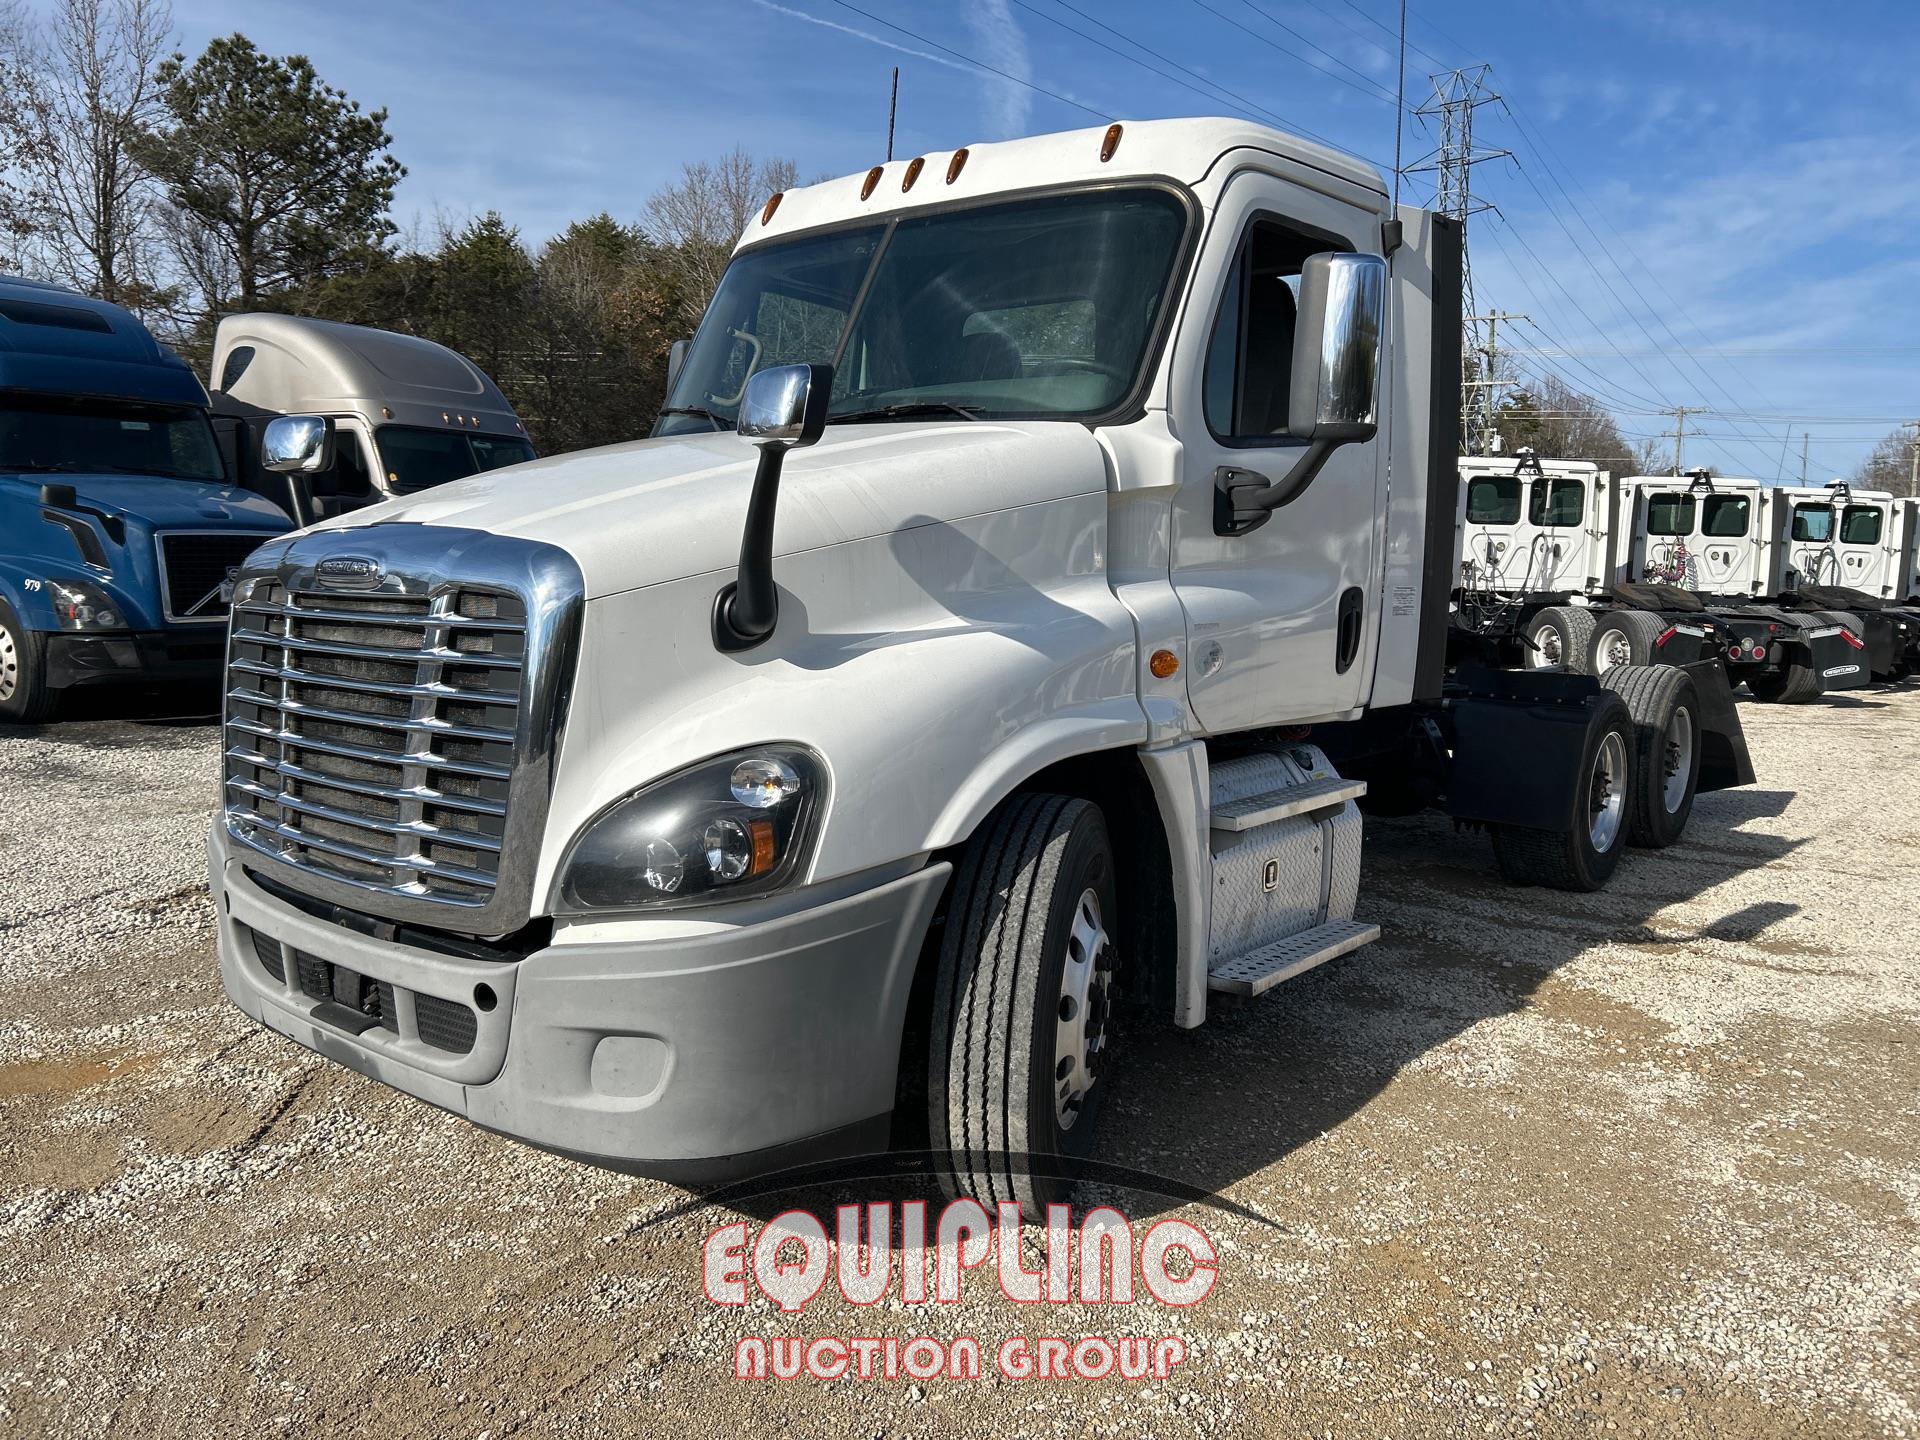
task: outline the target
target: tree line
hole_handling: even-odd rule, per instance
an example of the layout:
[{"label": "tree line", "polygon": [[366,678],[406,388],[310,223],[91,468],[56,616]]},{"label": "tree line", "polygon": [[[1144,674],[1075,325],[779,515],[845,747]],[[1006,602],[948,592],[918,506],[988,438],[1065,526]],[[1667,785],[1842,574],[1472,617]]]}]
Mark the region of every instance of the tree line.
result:
[{"label": "tree line", "polygon": [[296,313],[418,334],[468,354],[498,382],[544,453],[642,436],[662,402],[666,348],[692,331],[748,217],[767,195],[795,183],[791,160],[758,161],[738,150],[714,162],[692,162],[627,220],[603,211],[533,244],[497,213],[436,219],[428,233],[400,233],[391,206],[405,169],[393,152],[386,109],[369,109],[320,77],[306,56],[269,56],[241,33],[217,39],[192,59],[176,50],[167,0],[59,0],[46,20],[32,18],[18,0],[0,0],[0,268],[53,280],[131,309],[204,375],[218,316],[248,309]]}]

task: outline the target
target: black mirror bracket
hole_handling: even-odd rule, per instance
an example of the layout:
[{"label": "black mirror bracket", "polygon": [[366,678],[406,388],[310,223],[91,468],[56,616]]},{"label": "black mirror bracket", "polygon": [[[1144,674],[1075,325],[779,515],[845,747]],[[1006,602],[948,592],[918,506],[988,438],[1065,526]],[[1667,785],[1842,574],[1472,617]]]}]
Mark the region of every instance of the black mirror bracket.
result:
[{"label": "black mirror bracket", "polygon": [[1229,466],[1218,467],[1215,472],[1214,532],[1220,536],[1241,536],[1256,530],[1270,519],[1273,511],[1292,503],[1304,493],[1342,441],[1333,439],[1316,439],[1309,444],[1282,479],[1274,483],[1256,472]]},{"label": "black mirror bracket", "polygon": [[717,592],[711,617],[714,647],[724,653],[736,653],[753,648],[768,639],[777,625],[779,604],[772,563],[773,535],[779,482],[786,448],[778,445],[761,446],[743,533],[737,579]]}]

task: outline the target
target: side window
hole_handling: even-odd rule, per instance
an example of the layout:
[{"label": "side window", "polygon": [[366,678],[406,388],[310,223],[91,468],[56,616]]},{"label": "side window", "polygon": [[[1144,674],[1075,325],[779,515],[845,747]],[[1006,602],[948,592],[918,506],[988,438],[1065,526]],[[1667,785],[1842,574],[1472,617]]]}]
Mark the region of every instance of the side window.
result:
[{"label": "side window", "polygon": [[1577,526],[1583,521],[1586,491],[1584,482],[1570,478],[1546,477],[1535,479],[1532,483],[1529,511],[1530,522],[1538,526],[1559,527]]},{"label": "side window", "polygon": [[1647,514],[1647,529],[1649,534],[1665,536],[1685,536],[1693,533],[1696,515],[1696,503],[1693,495],[1671,492],[1664,492],[1649,496]]},{"label": "side window", "polygon": [[357,429],[341,424],[336,432],[335,465],[333,473],[334,493],[354,499],[373,498],[375,490],[365,458],[365,442]]},{"label": "side window", "polygon": [[1833,531],[1833,511],[1830,505],[1818,503],[1796,504],[1793,510],[1791,534],[1793,540],[1820,543],[1831,540]]},{"label": "side window", "polygon": [[1222,296],[1210,343],[1203,385],[1203,409],[1214,438],[1227,442],[1253,443],[1287,438],[1298,281],[1305,260],[1312,254],[1346,248],[1346,242],[1313,236],[1271,220],[1258,220],[1249,228]]},{"label": "side window", "polygon": [[1710,495],[1704,501],[1702,509],[1702,534],[1716,538],[1736,538],[1746,535],[1749,526],[1750,497],[1741,495]]},{"label": "side window", "polygon": [[1515,475],[1475,475],[1467,483],[1467,520],[1472,524],[1511,525],[1518,521],[1521,509],[1521,480]]},{"label": "side window", "polygon": [[1872,545],[1879,543],[1882,533],[1883,513],[1878,506],[1856,505],[1847,507],[1843,510],[1840,539],[1843,543]]},{"label": "side window", "polygon": [[229,353],[224,362],[218,388],[224,392],[230,391],[247,369],[255,354],[255,346],[236,346]]}]

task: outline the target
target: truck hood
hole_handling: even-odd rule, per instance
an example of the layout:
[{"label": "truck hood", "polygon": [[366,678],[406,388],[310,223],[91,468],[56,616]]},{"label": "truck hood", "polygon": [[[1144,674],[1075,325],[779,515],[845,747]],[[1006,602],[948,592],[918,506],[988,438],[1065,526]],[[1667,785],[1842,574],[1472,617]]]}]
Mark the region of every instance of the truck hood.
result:
[{"label": "truck hood", "polygon": [[[467,528],[547,542],[574,555],[590,598],[735,566],[757,458],[754,446],[730,432],[663,437],[539,460],[452,483],[322,523],[321,529],[350,529],[375,524],[418,524]],[[817,445],[788,453],[781,482],[774,552],[787,554],[1106,489],[1105,452],[1089,430],[1071,422],[954,422],[834,426]]]},{"label": "truck hood", "polygon": [[143,521],[155,529],[234,529],[256,531],[285,531],[292,523],[280,508],[259,494],[228,485],[141,475],[0,472],[0,482],[26,487],[36,497],[42,484],[72,485],[79,505],[125,518]]}]

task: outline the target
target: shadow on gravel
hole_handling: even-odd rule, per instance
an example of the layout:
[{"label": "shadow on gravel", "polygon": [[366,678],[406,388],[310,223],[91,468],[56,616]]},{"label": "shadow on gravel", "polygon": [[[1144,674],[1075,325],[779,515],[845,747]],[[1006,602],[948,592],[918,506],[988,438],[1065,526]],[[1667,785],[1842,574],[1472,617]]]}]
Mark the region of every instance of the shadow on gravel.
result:
[{"label": "shadow on gravel", "polygon": [[196,727],[216,724],[220,717],[220,694],[217,687],[202,685],[177,685],[142,687],[100,686],[76,688],[63,694],[53,718],[37,726],[0,724],[0,741],[31,736],[58,743],[70,737],[78,739],[89,732],[74,728],[102,722],[122,722],[152,728]]},{"label": "shadow on gravel", "polygon": [[[1660,909],[1791,854],[1800,841],[1738,827],[1782,813],[1793,792],[1744,789],[1699,797],[1685,840],[1665,852],[1628,852],[1608,889],[1592,896],[1510,887],[1501,879],[1485,837],[1453,833],[1444,820],[1369,821],[1360,914],[1383,924],[1382,941],[1248,1001],[1211,995],[1208,1023],[1196,1031],[1162,1028],[1132,1035],[1107,1101],[1098,1158],[1221,1191],[1272,1165],[1363,1109],[1407,1066],[1481,1021],[1522,1010],[1546,979],[1591,948],[1608,943],[1688,944],[1752,939],[1799,908],[1782,902],[1747,905],[1695,931],[1654,923]],[[1169,1207],[1141,1194],[1115,1197],[1136,1220]]]}]

